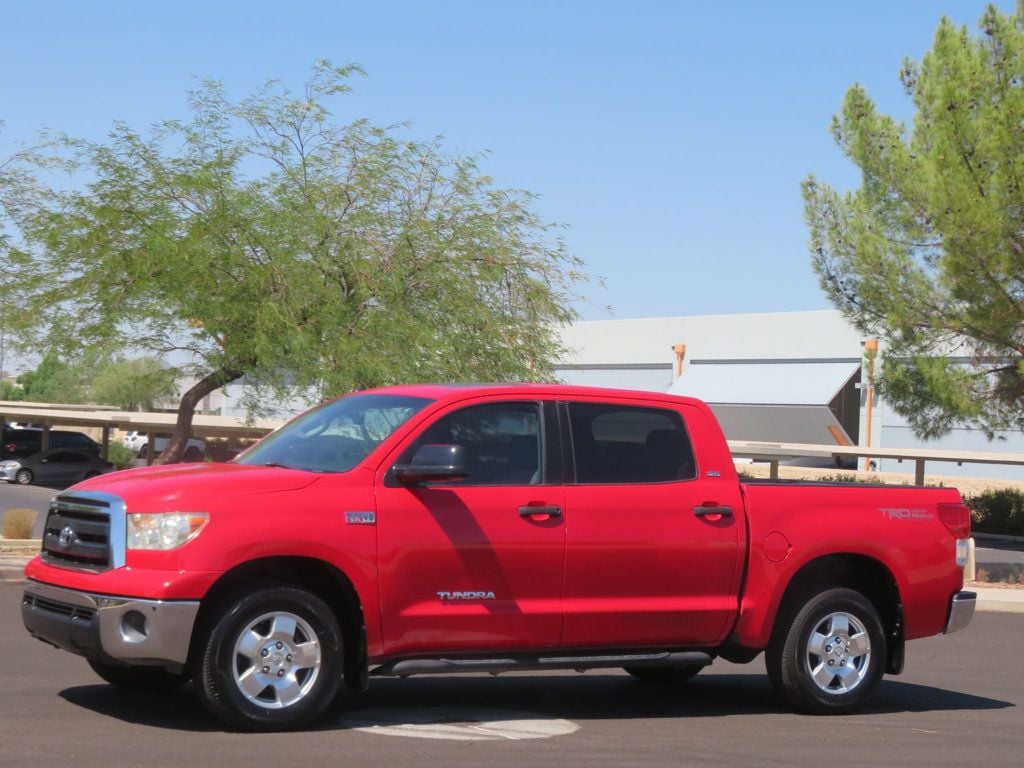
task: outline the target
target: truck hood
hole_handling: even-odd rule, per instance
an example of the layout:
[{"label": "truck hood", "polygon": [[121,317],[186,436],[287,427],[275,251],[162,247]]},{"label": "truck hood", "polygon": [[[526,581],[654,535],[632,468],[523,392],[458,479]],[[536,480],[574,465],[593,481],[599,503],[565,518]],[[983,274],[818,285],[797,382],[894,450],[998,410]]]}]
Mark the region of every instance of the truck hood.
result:
[{"label": "truck hood", "polygon": [[164,511],[181,510],[198,511],[201,505],[212,500],[294,490],[305,487],[317,481],[323,475],[285,468],[216,463],[196,463],[148,467],[101,475],[77,484],[70,491],[79,490],[100,491],[117,495],[124,500],[129,511]]}]

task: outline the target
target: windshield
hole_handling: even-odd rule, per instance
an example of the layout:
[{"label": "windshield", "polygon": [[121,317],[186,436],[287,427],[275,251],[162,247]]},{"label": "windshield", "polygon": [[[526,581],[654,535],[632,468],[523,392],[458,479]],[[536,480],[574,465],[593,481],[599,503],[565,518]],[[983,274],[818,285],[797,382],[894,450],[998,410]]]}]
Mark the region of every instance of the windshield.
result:
[{"label": "windshield", "polygon": [[402,424],[431,401],[424,398],[405,396],[368,394],[350,396],[325,404],[295,419],[254,446],[236,459],[236,463],[250,465],[272,465],[318,472],[344,472],[355,466]]}]

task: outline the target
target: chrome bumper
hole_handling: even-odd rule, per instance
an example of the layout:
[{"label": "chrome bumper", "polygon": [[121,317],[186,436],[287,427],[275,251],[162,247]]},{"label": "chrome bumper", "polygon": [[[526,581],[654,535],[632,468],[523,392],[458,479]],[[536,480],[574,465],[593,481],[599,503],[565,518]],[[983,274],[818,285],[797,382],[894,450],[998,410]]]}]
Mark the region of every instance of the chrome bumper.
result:
[{"label": "chrome bumper", "polygon": [[953,595],[950,602],[949,614],[944,633],[948,634],[963,629],[969,625],[973,617],[976,601],[976,593],[966,591],[962,591]]},{"label": "chrome bumper", "polygon": [[54,586],[29,580],[22,601],[22,615],[25,626],[32,635],[48,643],[80,655],[105,658],[132,664],[167,665],[184,665],[187,660],[192,631],[199,608],[199,601],[163,601],[93,594]]}]

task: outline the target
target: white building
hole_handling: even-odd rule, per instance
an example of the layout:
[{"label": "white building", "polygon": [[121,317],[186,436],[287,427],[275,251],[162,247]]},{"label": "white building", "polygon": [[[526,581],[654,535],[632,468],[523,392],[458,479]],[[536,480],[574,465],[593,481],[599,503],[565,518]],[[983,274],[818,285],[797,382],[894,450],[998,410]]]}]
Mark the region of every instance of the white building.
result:
[{"label": "white building", "polygon": [[[697,397],[712,405],[729,439],[903,448],[921,447],[956,450],[1024,452],[1024,432],[1007,432],[991,443],[979,430],[957,429],[940,439],[927,441],[917,438],[905,420],[876,397],[871,416],[871,441],[867,441],[866,377],[863,371],[865,338],[835,310],[820,311],[583,321],[564,328],[561,341],[569,351],[555,368],[559,378],[568,383],[677,393]],[[995,465],[949,465],[942,466],[942,474],[1021,479],[1022,469]],[[879,470],[913,473],[913,464],[882,460]],[[685,345],[680,376],[676,377],[677,345]]]}]

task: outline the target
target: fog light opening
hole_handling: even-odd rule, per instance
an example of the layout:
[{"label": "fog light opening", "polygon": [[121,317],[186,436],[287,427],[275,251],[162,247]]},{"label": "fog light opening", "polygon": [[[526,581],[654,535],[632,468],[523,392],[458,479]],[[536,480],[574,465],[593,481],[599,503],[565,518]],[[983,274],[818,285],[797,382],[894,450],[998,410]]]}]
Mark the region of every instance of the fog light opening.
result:
[{"label": "fog light opening", "polygon": [[141,612],[134,610],[130,610],[123,616],[121,624],[121,635],[125,642],[132,643],[140,643],[147,639],[148,635],[148,627],[146,618]]}]

